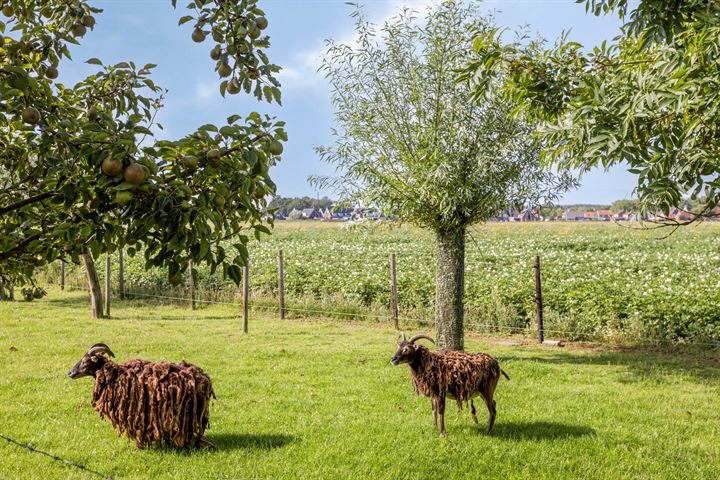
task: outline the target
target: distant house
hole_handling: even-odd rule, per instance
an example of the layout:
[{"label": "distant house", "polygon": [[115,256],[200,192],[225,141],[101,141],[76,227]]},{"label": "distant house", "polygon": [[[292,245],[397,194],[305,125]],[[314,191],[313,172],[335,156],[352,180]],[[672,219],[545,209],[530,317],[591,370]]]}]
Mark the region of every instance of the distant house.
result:
[{"label": "distant house", "polygon": [[711,210],[707,215],[707,219],[713,221],[720,221],[720,206],[718,206]]},{"label": "distant house", "polygon": [[606,221],[611,220],[613,213],[611,210],[607,209],[600,209],[596,211],[597,216],[597,220]]},{"label": "distant house", "polygon": [[630,220],[630,212],[628,212],[624,210],[620,210],[619,212],[615,213],[611,218],[617,221],[625,221]]},{"label": "distant house", "polygon": [[692,220],[696,217],[693,214],[687,211],[683,210],[675,209],[678,211],[676,211],[674,216],[675,220],[683,222]]},{"label": "distant house", "polygon": [[281,213],[280,211],[276,211],[274,214],[274,219],[277,220],[286,220],[286,216]]},{"label": "distant house", "polygon": [[522,215],[521,211],[517,209],[513,209],[508,212],[508,221],[513,222],[517,222],[521,221]]},{"label": "distant house", "polygon": [[667,216],[662,214],[657,215],[657,221],[669,221],[686,222],[694,219],[695,215],[687,211],[676,208],[672,208]]},{"label": "distant house", "polygon": [[490,218],[489,221],[494,222],[506,222],[509,220],[509,216],[507,212],[502,212],[496,216]]},{"label": "distant house", "polygon": [[593,211],[587,211],[586,213],[585,211],[583,216],[585,220],[596,220],[598,219],[598,215],[597,212]]},{"label": "distant house", "polygon": [[538,209],[530,208],[526,208],[519,214],[520,221],[525,222],[529,222],[540,221],[541,219]]},{"label": "distant house", "polygon": [[358,220],[360,219],[365,218],[365,215],[362,208],[356,207],[352,212],[350,218],[352,220]]},{"label": "distant house", "polygon": [[572,209],[568,209],[564,211],[563,216],[563,220],[568,221],[574,221],[583,220],[584,218],[584,212],[578,210]]},{"label": "distant house", "polygon": [[333,216],[329,208],[328,208],[324,210],[326,211],[320,211],[322,219],[323,220],[327,221],[331,221],[333,218]]},{"label": "distant house", "polygon": [[338,220],[348,220],[352,217],[353,209],[351,208],[337,208],[333,210],[332,215],[333,219]]},{"label": "distant house", "polygon": [[308,220],[322,219],[322,216],[316,209],[312,208],[306,208],[302,210],[302,218]]}]

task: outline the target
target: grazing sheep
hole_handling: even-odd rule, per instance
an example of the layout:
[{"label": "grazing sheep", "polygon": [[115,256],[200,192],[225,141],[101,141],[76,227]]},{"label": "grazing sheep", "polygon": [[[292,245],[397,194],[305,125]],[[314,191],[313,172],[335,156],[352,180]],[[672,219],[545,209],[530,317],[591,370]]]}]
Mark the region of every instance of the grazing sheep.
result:
[{"label": "grazing sheep", "polygon": [[120,364],[115,363],[104,355],[115,356],[106,344],[99,343],[92,346],[69,372],[70,378],[74,379],[86,376],[94,376],[92,404],[102,418],[108,418],[119,435],[126,434],[128,438],[134,440],[139,449],[151,444],[163,444],[179,447],[212,445],[202,437],[209,423],[208,414],[210,398],[215,398],[210,378],[198,367],[183,361],[179,364],[167,362],[152,362],[136,359]]},{"label": "grazing sheep", "polygon": [[477,424],[476,410],[472,398],[479,395],[483,398],[489,411],[488,435],[492,435],[496,414],[496,402],[492,399],[501,373],[509,380],[508,374],[501,370],[496,358],[484,353],[467,353],[459,351],[430,351],[426,346],[414,344],[417,340],[426,339],[435,344],[434,340],[426,335],[415,335],[408,341],[403,333],[396,352],[391,359],[391,365],[397,365],[403,363],[409,364],[416,393],[430,397],[435,427],[437,428],[438,414],[440,418],[440,436],[446,436],[444,421],[445,401],[447,397],[455,399],[461,410],[464,403],[470,402],[472,420]]}]

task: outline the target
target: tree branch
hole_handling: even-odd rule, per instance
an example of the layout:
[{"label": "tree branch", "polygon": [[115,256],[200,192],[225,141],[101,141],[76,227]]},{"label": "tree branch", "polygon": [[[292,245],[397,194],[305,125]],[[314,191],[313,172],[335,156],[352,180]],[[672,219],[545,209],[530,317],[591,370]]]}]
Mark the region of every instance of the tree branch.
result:
[{"label": "tree branch", "polygon": [[0,207],[0,214],[4,214],[23,207],[27,205],[48,199],[58,195],[60,195],[56,192],[44,192],[44,193],[31,197],[22,200],[4,207]]}]

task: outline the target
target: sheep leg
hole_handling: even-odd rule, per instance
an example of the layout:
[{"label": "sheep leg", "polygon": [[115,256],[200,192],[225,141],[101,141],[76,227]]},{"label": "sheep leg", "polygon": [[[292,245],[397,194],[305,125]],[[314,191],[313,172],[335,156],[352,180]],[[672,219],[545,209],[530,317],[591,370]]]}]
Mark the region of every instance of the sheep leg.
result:
[{"label": "sheep leg", "polygon": [[438,414],[437,409],[436,402],[435,398],[431,398],[431,401],[433,416],[434,429],[438,428],[437,427]]},{"label": "sheep leg", "polygon": [[438,411],[440,420],[440,436],[445,437],[446,435],[444,418],[445,408],[445,396],[441,396],[437,399],[437,403],[436,407]]},{"label": "sheep leg", "polygon": [[488,435],[493,435],[493,429],[495,421],[496,415],[496,403],[491,397],[485,399],[486,404],[489,411],[488,431],[487,432]]},{"label": "sheep leg", "polygon": [[472,398],[470,403],[471,407],[471,416],[474,423],[477,424],[479,423],[476,414],[476,410]]}]

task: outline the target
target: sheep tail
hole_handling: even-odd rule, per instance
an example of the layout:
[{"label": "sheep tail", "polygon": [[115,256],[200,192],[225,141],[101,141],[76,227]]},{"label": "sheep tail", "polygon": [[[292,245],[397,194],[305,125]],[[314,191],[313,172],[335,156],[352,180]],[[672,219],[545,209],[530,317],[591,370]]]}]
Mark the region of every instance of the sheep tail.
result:
[{"label": "sheep tail", "polygon": [[500,368],[500,373],[505,376],[506,379],[509,380],[510,380],[510,378],[506,372],[501,369]]}]

